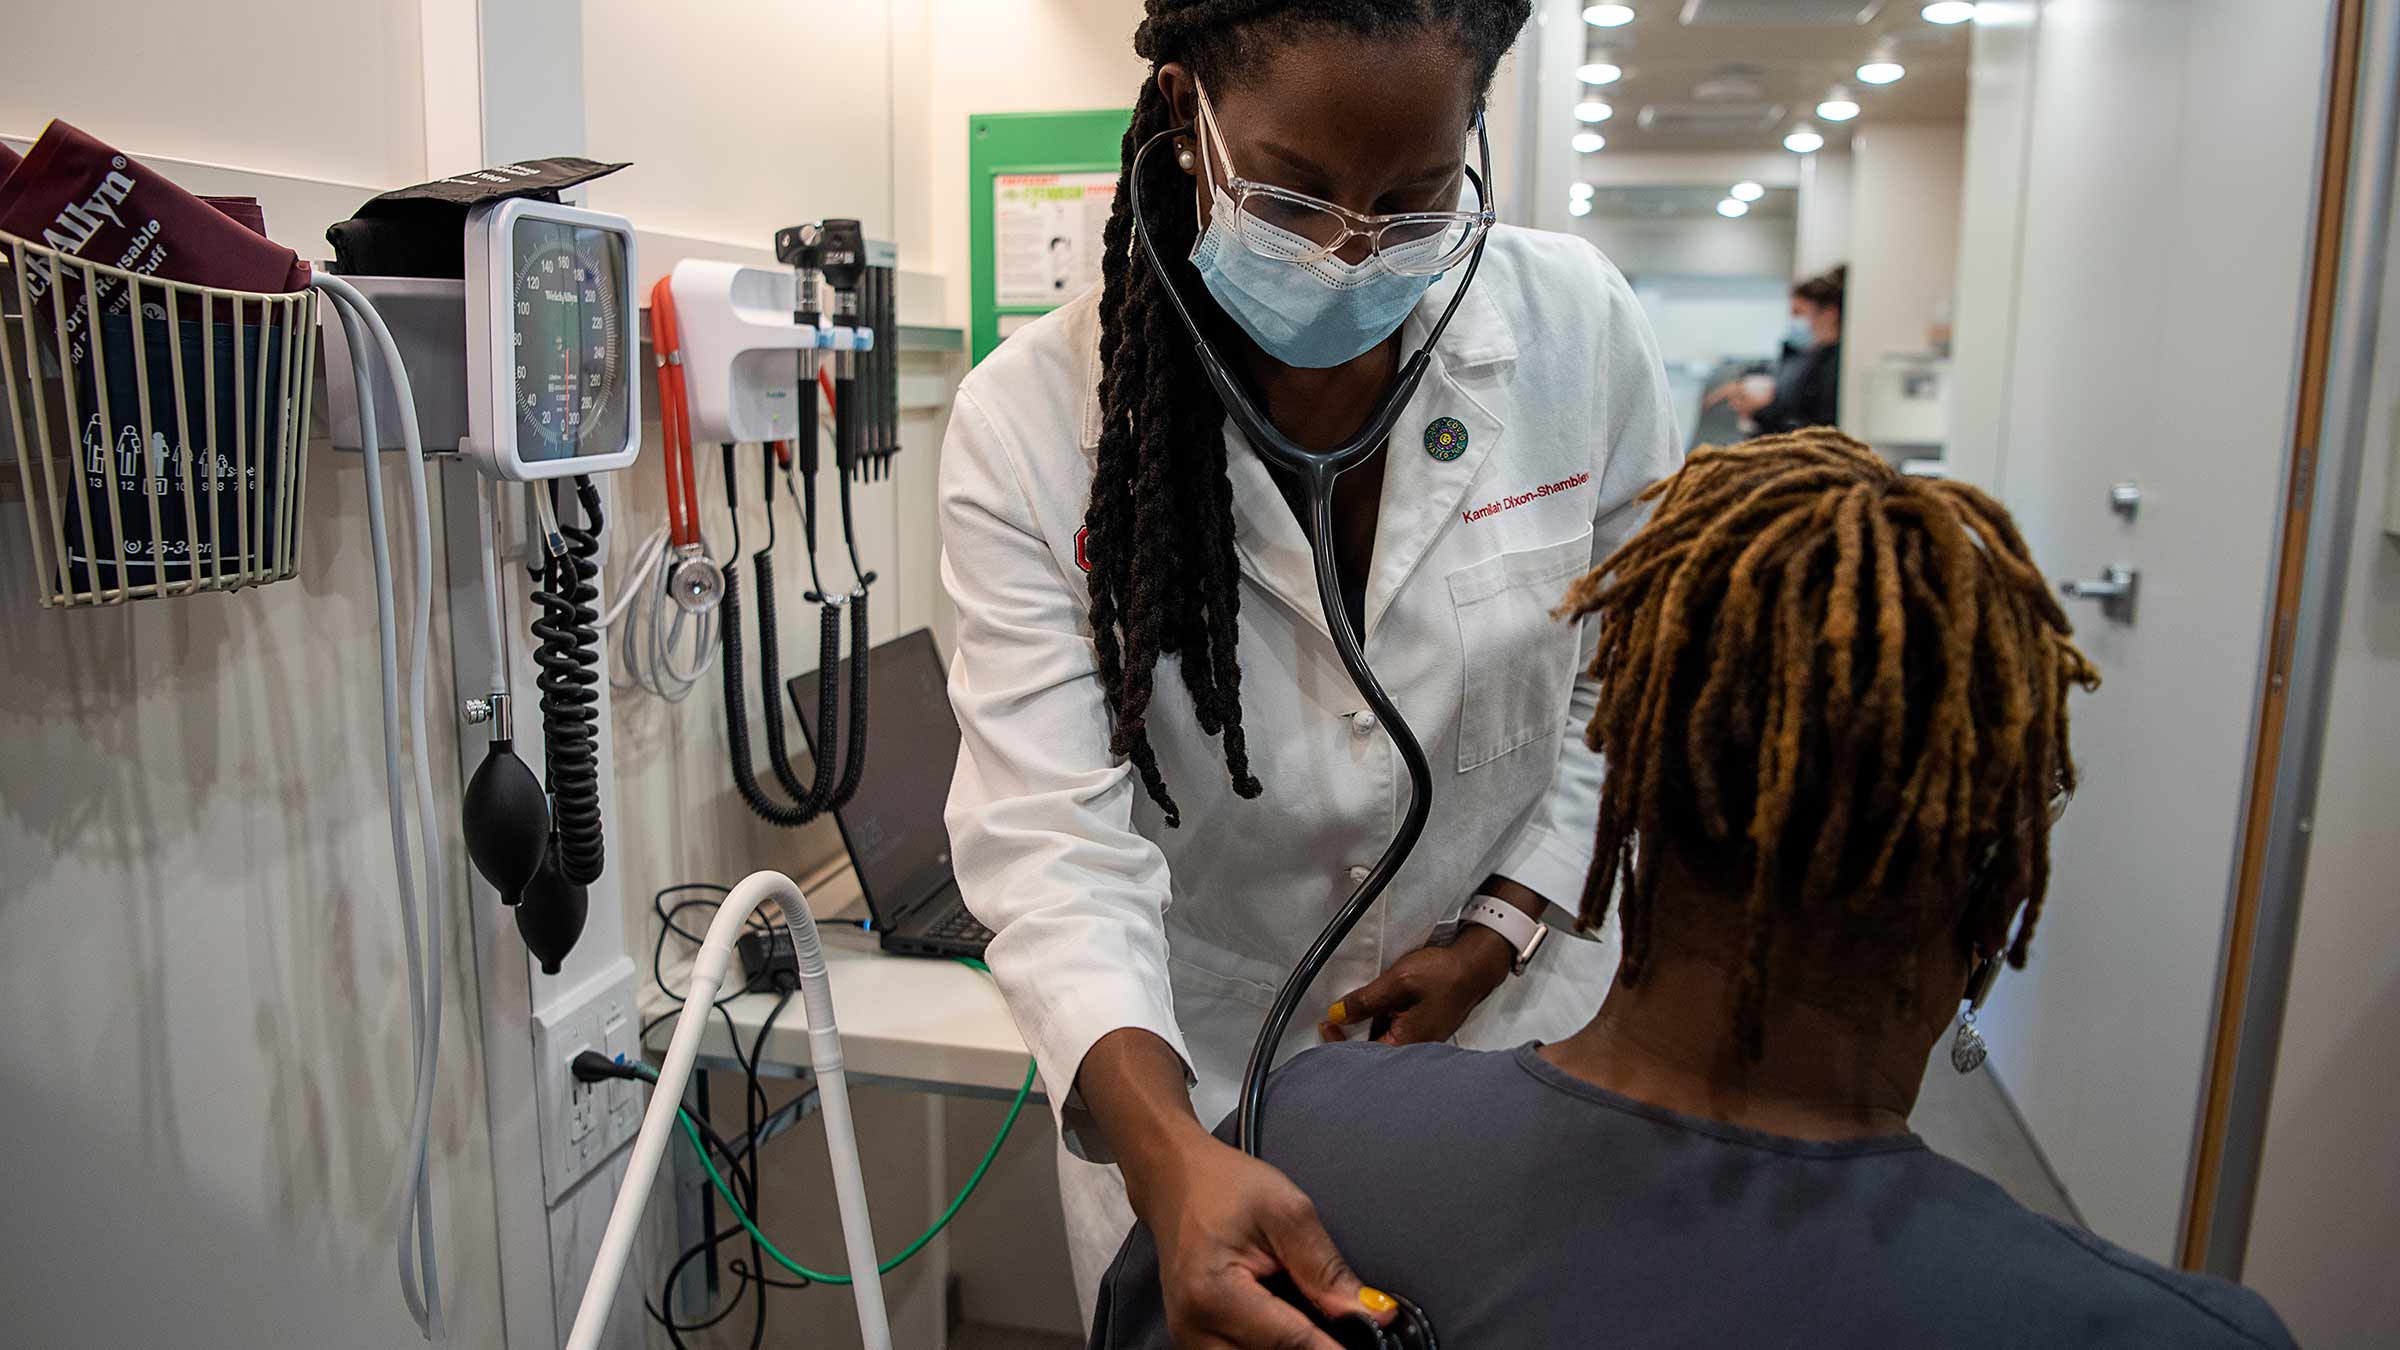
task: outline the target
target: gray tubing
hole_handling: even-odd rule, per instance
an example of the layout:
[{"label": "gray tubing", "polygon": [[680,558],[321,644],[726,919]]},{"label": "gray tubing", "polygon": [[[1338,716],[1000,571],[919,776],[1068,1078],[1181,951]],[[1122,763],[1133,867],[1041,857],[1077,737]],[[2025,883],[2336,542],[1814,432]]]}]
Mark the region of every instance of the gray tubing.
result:
[{"label": "gray tubing", "polygon": [[[402,911],[417,1072],[404,1155],[409,1161],[403,1226],[397,1242],[397,1261],[403,1296],[422,1333],[432,1342],[445,1342],[433,1221],[428,1160],[431,1104],[439,1046],[441,977],[439,893],[444,863],[434,815],[423,701],[424,673],[429,653],[431,585],[430,512],[411,388],[387,327],[353,286],[321,273],[315,280],[345,329],[359,396],[362,440],[371,456],[365,466],[372,555],[376,574],[387,790]],[[411,735],[416,746],[415,774],[429,894],[420,915],[409,857],[403,781],[400,769],[398,634],[380,471],[380,447],[374,400],[377,352],[389,366],[402,411],[403,434],[411,463],[411,506],[417,547],[416,602],[412,616],[412,662],[407,683]],[[370,348],[361,327],[373,327],[377,344]]]}]

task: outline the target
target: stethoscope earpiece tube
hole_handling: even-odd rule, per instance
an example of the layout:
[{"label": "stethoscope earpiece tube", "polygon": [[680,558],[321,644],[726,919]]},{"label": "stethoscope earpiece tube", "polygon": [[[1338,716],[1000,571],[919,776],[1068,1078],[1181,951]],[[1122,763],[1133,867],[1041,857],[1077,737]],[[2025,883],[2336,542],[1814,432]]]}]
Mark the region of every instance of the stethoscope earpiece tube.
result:
[{"label": "stethoscope earpiece tube", "polygon": [[[1187,125],[1163,131],[1142,144],[1129,174],[1134,231],[1144,255],[1192,340],[1198,358],[1227,415],[1240,427],[1255,452],[1301,480],[1307,505],[1307,524],[1321,608],[1345,671],[1394,744],[1410,777],[1410,799],[1400,826],[1371,871],[1306,950],[1281,988],[1257,1036],[1242,1082],[1236,1121],[1236,1143],[1254,1157],[1261,1153],[1264,1088],[1276,1053],[1300,1002],[1335,952],[1388,886],[1417,844],[1429,816],[1432,788],[1430,766],[1415,735],[1364,659],[1363,641],[1348,617],[1333,549],[1333,490],[1338,476],[1370,458],[1383,444],[1429,367],[1431,351],[1449,325],[1477,271],[1487,237],[1478,240],[1456,291],[1421,347],[1404,364],[1370,416],[1344,443],[1324,452],[1307,449],[1280,432],[1209,341],[1180,292],[1147,227],[1142,200],[1142,166],[1155,147],[1191,130]],[[1478,117],[1477,130],[1488,172],[1488,138]],[[1431,1345],[1429,1323],[1423,1344]]]}]

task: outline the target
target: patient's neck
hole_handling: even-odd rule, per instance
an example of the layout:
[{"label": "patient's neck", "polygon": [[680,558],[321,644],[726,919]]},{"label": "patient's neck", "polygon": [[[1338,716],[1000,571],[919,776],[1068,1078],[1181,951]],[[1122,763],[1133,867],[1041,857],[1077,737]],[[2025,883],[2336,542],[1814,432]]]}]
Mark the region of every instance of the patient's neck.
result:
[{"label": "patient's neck", "polygon": [[1539,1052],[1557,1068],[1611,1091],[1655,1106],[1781,1136],[1812,1140],[1845,1140],[1904,1132],[1938,1026],[1928,1029],[1918,1017],[1885,1017],[1879,1026],[1856,1011],[1792,998],[1771,998],[1766,1009],[1765,1059],[1753,1064],[1740,1054],[1734,1012],[1739,975],[1716,960],[1662,946],[1655,949],[1638,985],[1615,983],[1593,1021],[1579,1033]]}]

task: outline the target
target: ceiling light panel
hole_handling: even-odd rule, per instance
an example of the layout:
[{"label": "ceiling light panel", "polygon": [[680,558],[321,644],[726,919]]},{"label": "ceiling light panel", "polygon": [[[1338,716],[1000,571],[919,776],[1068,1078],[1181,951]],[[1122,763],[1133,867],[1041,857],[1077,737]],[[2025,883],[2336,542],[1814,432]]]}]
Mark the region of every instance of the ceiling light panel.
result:
[{"label": "ceiling light panel", "polygon": [[1872,22],[1884,7],[1884,0],[1685,0],[1679,17],[1685,26],[1729,25],[1808,26],[1856,27]]}]

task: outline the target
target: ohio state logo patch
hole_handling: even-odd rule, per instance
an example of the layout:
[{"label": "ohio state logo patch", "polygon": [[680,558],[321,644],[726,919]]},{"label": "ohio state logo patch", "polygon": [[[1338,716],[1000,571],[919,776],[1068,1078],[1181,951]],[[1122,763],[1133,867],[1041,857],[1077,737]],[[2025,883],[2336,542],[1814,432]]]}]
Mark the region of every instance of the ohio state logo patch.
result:
[{"label": "ohio state logo patch", "polygon": [[1088,575],[1092,569],[1088,549],[1090,531],[1088,526],[1078,530],[1074,541],[1075,561],[1080,570]]}]

